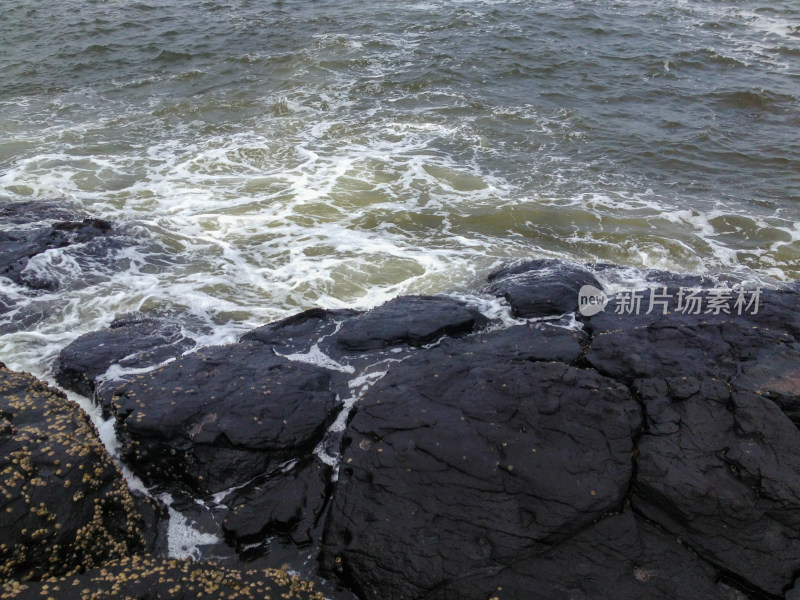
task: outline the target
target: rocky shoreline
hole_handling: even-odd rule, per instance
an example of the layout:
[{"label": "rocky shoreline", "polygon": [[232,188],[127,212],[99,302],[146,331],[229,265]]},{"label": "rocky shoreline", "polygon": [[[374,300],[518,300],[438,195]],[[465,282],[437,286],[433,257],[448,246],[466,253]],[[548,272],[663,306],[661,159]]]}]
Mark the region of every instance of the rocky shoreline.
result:
[{"label": "rocky shoreline", "polygon": [[[627,271],[611,265],[578,265],[530,259],[493,272],[474,298],[501,299],[505,315],[486,314],[478,302],[446,296],[403,296],[368,311],[312,309],[248,332],[237,343],[199,348],[169,319],[147,315],[123,315],[107,329],[84,335],[63,349],[52,371],[59,386],[92,398],[115,424],[121,462],[149,487],[150,498],[131,492],[87,417],[60,392],[26,375],[0,368],[0,492],[2,598],[36,597],[49,590],[56,597],[135,597],[151,588],[163,597],[267,597],[393,599],[554,599],[605,598],[800,599],[800,405],[800,317],[798,288],[726,290],[710,279],[654,271],[641,274],[637,288],[602,299],[604,310],[585,316],[578,305],[581,289],[605,290],[603,284]],[[166,494],[218,537],[201,562],[169,560],[165,555]],[[65,235],[106,236],[110,228],[83,221],[32,237],[36,245]],[[21,279],[23,251],[5,271]]]}]

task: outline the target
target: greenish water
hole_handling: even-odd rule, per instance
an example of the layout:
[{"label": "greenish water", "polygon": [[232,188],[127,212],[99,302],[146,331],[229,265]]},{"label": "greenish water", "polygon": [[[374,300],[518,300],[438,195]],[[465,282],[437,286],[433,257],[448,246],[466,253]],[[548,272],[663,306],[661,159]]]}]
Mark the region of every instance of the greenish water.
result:
[{"label": "greenish water", "polygon": [[[460,2],[273,2],[177,0],[169,3],[67,0],[58,3],[8,0],[0,6],[0,201],[57,200],[124,225],[137,242],[89,274],[63,268],[63,285],[54,293],[34,293],[5,281],[0,292],[18,307],[3,317],[9,324],[36,313],[26,328],[0,337],[0,358],[11,365],[41,371],[57,350],[78,334],[107,324],[115,313],[138,309],[176,312],[205,342],[231,338],[244,329],[307,307],[370,306],[401,293],[446,292],[473,288],[493,265],[518,257],[543,256],[696,272],[722,272],[764,282],[800,278],[800,7],[792,1]],[[48,268],[58,269],[64,257],[52,256]]]}]

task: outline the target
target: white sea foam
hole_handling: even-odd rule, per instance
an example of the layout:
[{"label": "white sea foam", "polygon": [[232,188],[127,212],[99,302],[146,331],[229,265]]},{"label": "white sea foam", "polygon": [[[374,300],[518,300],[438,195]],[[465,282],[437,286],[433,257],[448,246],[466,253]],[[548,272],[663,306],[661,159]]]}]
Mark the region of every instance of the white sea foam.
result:
[{"label": "white sea foam", "polygon": [[351,365],[345,365],[338,362],[321,351],[318,344],[314,344],[308,352],[304,353],[295,353],[283,355],[286,358],[293,361],[303,362],[319,366],[331,370],[339,371],[345,373],[355,373],[355,368]]},{"label": "white sea foam", "polygon": [[199,560],[202,556],[200,546],[217,544],[222,540],[216,535],[211,533],[199,531],[186,516],[172,507],[173,499],[169,493],[162,493],[158,499],[168,507],[169,519],[167,534],[168,554],[170,558]]}]

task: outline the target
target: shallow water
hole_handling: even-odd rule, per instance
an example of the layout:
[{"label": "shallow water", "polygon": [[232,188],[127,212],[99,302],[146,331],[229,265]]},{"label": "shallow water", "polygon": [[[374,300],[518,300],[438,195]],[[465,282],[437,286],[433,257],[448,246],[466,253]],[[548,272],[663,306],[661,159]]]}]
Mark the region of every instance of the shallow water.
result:
[{"label": "shallow water", "polygon": [[52,251],[31,267],[54,271],[63,282],[56,292],[34,292],[0,281],[0,294],[16,300],[18,309],[3,316],[8,324],[28,317],[26,329],[0,336],[0,361],[45,375],[56,352],[77,335],[108,324],[115,313],[139,310],[175,313],[202,343],[231,340],[248,328],[308,307],[372,306],[399,294],[473,290],[492,267],[518,257],[542,256],[702,273],[724,273],[764,283],[800,278],[800,7],[794,2],[651,1],[602,2],[429,1],[391,6],[375,2],[274,2],[178,0],[165,5],[144,2],[67,0],[57,3],[9,1],[0,5],[0,201],[56,200],[118,223],[134,241],[111,260],[87,268],[70,259],[71,250]]}]

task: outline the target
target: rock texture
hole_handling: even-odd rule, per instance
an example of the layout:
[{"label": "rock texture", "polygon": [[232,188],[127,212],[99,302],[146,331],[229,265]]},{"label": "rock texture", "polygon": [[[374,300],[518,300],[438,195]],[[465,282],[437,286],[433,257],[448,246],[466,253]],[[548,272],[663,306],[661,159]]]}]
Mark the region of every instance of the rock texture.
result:
[{"label": "rock texture", "polygon": [[423,597],[432,599],[461,598],[495,598],[499,600],[546,599],[597,599],[634,600],[653,599],[732,600],[743,597],[718,581],[717,571],[670,536],[628,510],[620,514],[607,517],[581,531],[561,544],[556,545],[535,556],[514,561],[500,568],[465,575],[448,582]]},{"label": "rock texture", "polygon": [[738,390],[721,381],[681,378],[677,380],[650,380],[638,382],[637,388],[647,410],[649,430],[639,442],[638,466],[633,503],[635,509],[681,539],[708,560],[757,588],[777,597],[792,583],[800,565],[800,432],[775,403],[755,394]]},{"label": "rock texture", "polygon": [[634,439],[641,425],[641,413],[627,388],[594,372],[556,363],[506,361],[494,357],[489,345],[472,345],[466,354],[455,348],[428,351],[396,365],[361,401],[346,433],[342,465],[325,534],[323,563],[346,581],[364,598],[421,598],[469,573],[496,569],[566,540],[608,512],[622,509],[632,472]]},{"label": "rock texture", "polygon": [[215,599],[304,600],[324,600],[324,595],[314,591],[314,585],[284,571],[275,569],[262,569],[240,570],[223,568],[212,565],[178,560],[160,561],[147,558],[132,557],[108,562],[102,569],[94,569],[82,574],[50,579],[44,582],[7,583],[0,587],[0,598],[6,599],[51,598],[84,600],[88,599],[139,600],[147,598],[168,598],[174,600],[193,600],[197,598]]},{"label": "rock texture", "polygon": [[131,315],[115,319],[108,329],[88,333],[78,338],[61,351],[55,366],[55,380],[63,387],[88,397],[93,397],[98,378],[105,373],[112,364],[125,368],[143,368],[156,365],[170,358],[177,357],[194,346],[194,340],[184,335],[178,323],[143,315]]},{"label": "rock texture", "polygon": [[256,481],[237,490],[223,501],[231,508],[223,523],[223,529],[227,538],[243,553],[253,553],[260,543],[273,536],[282,536],[299,546],[312,544],[312,533],[322,513],[331,488],[331,467],[313,457],[305,459],[285,470],[261,481]]},{"label": "rock texture", "polygon": [[402,345],[418,346],[434,342],[446,335],[452,337],[470,333],[484,325],[489,320],[477,310],[458,300],[441,296],[407,296],[394,299],[375,309],[346,321],[338,332],[337,341],[340,347],[347,351],[361,351],[378,350],[393,346]]},{"label": "rock texture", "polygon": [[513,266],[501,268],[489,274],[488,278],[489,284],[483,289],[486,293],[505,298],[510,304],[514,316],[524,318],[554,316],[576,311],[578,307],[578,292],[583,285],[601,286],[593,274],[585,268],[574,265],[569,265],[557,260],[540,259],[525,261]]},{"label": "rock texture", "polygon": [[0,530],[3,534],[0,543],[0,579],[37,579],[51,575],[67,574],[93,567],[111,558],[122,557],[143,547],[145,542],[142,519],[119,471],[106,452],[88,418],[60,392],[45,385],[28,374],[13,372],[0,365]]},{"label": "rock texture", "polygon": [[118,430],[123,446],[123,456],[148,484],[170,485],[180,481],[198,494],[209,495],[243,484],[274,469],[284,462],[308,454],[321,439],[340,406],[330,387],[330,374],[323,368],[278,357],[264,344],[249,342],[204,348],[150,372],[138,375],[115,391],[111,407],[118,421]]}]

